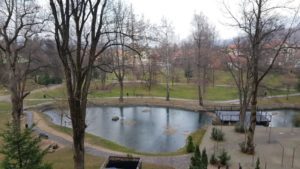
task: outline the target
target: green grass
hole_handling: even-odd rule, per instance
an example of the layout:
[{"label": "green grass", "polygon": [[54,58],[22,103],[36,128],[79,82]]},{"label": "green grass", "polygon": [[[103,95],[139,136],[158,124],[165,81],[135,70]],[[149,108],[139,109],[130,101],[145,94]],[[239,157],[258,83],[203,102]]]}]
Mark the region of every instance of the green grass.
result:
[{"label": "green grass", "polygon": [[44,103],[49,102],[48,100],[25,100],[24,103],[24,105],[28,106],[32,106]]},{"label": "green grass", "polygon": [[[63,148],[53,153],[47,154],[45,158],[44,159],[45,162],[50,163],[52,164],[53,168],[54,169],[73,169],[73,153],[71,149],[69,148]],[[86,154],[85,157],[85,168],[88,169],[99,169],[102,164],[104,163],[105,159],[100,157],[93,156],[88,154]],[[154,164],[144,163],[143,164],[143,169],[173,169],[170,167],[162,166]]]},{"label": "green grass", "polygon": [[[26,91],[30,91],[41,88],[45,87],[44,85],[40,85],[36,83],[35,83],[33,79],[28,79],[26,85]],[[8,95],[10,94],[8,90],[4,86],[0,84],[0,95]]]},{"label": "green grass", "polygon": [[264,84],[272,88],[279,88],[283,86],[284,76],[285,75],[281,75],[277,73],[271,73],[267,75],[263,81],[263,85]]},{"label": "green grass", "polygon": [[[153,86],[151,91],[148,91],[143,85],[139,84],[131,85],[125,85],[124,92],[124,96],[127,92],[131,96],[136,96],[134,95],[140,96],[161,97],[165,97],[166,93],[166,88],[165,84],[158,84]],[[208,87],[204,98],[208,100],[228,100],[237,98],[237,91],[232,87],[225,87],[217,86],[215,87]],[[197,86],[193,84],[175,84],[174,86],[170,85],[170,92],[171,98],[194,99],[198,99]],[[52,90],[37,92],[32,94],[27,98],[32,99],[39,99],[44,100],[42,99],[62,98],[66,98],[66,92],[64,86],[56,89]],[[111,90],[104,91],[96,89],[95,84],[91,88],[89,97],[94,98],[115,97],[119,97],[120,91],[118,84],[115,84]],[[42,100],[37,102],[43,102]]]},{"label": "green grass", "polygon": [[62,86],[64,87],[57,87],[59,88],[43,91],[35,92],[30,94],[27,98],[30,99],[45,99],[62,98],[66,98],[67,93],[65,87],[65,85]]},{"label": "green grass", "polygon": [[[190,134],[191,137],[192,135],[192,138],[194,145],[200,145],[204,136],[206,132],[206,130],[204,129],[198,129],[198,130]],[[177,151],[177,152],[181,154],[185,154],[187,153],[186,150],[186,146],[182,148]]]},{"label": "green grass", "polygon": [[11,107],[11,104],[7,102],[0,102],[0,110],[1,112],[6,111],[10,111]]},{"label": "green grass", "polygon": [[[154,85],[151,91],[148,91],[143,85],[137,84],[139,85],[125,85],[124,92],[124,94],[128,93],[130,97],[135,95],[142,96],[165,97],[166,93],[166,88],[165,84],[160,84]],[[211,87],[208,87],[205,95],[204,96],[205,99],[210,100],[225,100],[236,99],[237,97],[237,91],[232,87],[223,87],[219,86],[213,87],[209,86]],[[170,94],[171,98],[194,99],[198,99],[198,97],[197,86],[193,84],[175,84],[174,86],[170,85]],[[118,84],[114,86],[114,88],[110,91],[103,91],[92,89],[91,90],[90,97],[118,97],[120,92],[120,90]]]},{"label": "green grass", "polygon": [[[127,93],[131,96],[140,96],[161,97],[165,97],[166,93],[166,84],[160,84],[154,85],[149,92],[144,85],[138,83],[136,84],[126,84],[124,88],[124,96],[125,98]],[[208,86],[205,93],[204,98],[206,100],[217,101],[237,99],[238,95],[237,91],[235,87],[225,86],[219,86],[211,87],[213,86]],[[170,85],[170,94],[171,98],[194,99],[198,99],[198,95],[197,86],[191,83],[189,84],[181,84],[183,83],[177,84],[175,83],[174,85]],[[93,82],[90,89],[89,97],[92,98],[117,97],[119,97],[120,91],[118,83],[110,86],[114,86],[109,90],[104,91],[98,89],[99,82]],[[66,98],[66,92],[65,87],[61,87],[56,89],[45,91],[37,92],[30,95],[28,99],[42,99],[35,102],[39,103],[43,102],[43,99],[49,99]],[[260,91],[267,91],[268,95],[279,95],[286,94],[288,91],[280,89],[276,90],[269,90],[263,89]],[[295,93],[296,91],[292,89],[289,93]],[[28,103],[30,105],[34,104],[34,100]]]},{"label": "green grass", "polygon": [[8,122],[10,118],[10,113],[9,113],[11,108],[11,104],[9,103],[4,102],[0,102],[0,130],[4,128]]},{"label": "green grass", "polygon": [[[216,86],[212,88],[212,84],[208,84],[204,98],[205,100],[216,101],[229,100],[238,98],[237,91],[230,73],[228,71],[224,71],[216,70],[215,73],[215,82]],[[184,75],[183,70],[178,69],[176,71],[179,76],[179,83],[176,82],[174,86],[170,84],[171,89],[170,94],[171,98],[194,99],[198,99],[197,91],[197,87],[193,82],[187,84]],[[158,84],[153,86],[152,90],[148,91],[145,86],[140,83],[134,84],[125,84],[124,91],[124,95],[129,94],[129,96],[134,96],[136,95],[140,96],[161,97],[165,97],[166,93],[166,85],[163,83]],[[268,89],[264,88],[260,89],[263,96],[264,91],[267,91],[268,95],[279,95],[288,93],[284,87],[284,75],[276,73],[270,73],[265,79],[262,84],[268,87]],[[112,74],[108,74],[109,79],[107,85],[112,87],[108,90],[104,91],[99,89],[100,84],[99,80],[94,80],[91,84],[90,90],[89,97],[95,98],[112,97],[118,97],[120,92],[119,85],[118,83],[111,84],[111,80],[116,79]],[[58,88],[53,90],[42,91],[33,93],[27,98],[31,99],[44,99],[46,96],[46,99],[59,98],[67,98],[67,93],[64,84],[63,87]],[[125,80],[134,80],[135,78],[132,74],[128,74]],[[159,82],[164,82],[162,75],[158,77],[160,79]],[[291,89],[289,93],[293,93],[297,92],[295,89]],[[30,105],[34,104],[33,101],[28,103]]]},{"label": "green grass", "polygon": [[229,71],[224,71],[218,70],[216,71],[215,72],[215,84],[218,85],[234,85],[234,82],[232,77]]},{"label": "green grass", "polygon": [[[52,164],[53,168],[54,169],[73,169],[73,153],[71,149],[67,148],[63,148],[56,152],[47,154],[45,158],[44,159],[45,162]],[[99,169],[101,165],[104,161],[104,159],[99,157],[94,156],[87,154],[85,156],[85,168],[88,169]]]}]

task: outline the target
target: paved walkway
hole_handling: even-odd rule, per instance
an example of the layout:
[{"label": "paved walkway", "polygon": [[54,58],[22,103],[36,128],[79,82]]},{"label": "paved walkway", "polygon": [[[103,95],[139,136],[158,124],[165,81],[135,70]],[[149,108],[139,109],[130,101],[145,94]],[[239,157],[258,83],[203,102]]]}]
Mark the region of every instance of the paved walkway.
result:
[{"label": "paved walkway", "polygon": [[[209,155],[210,156],[214,151],[218,152],[224,149],[230,153],[231,157],[231,161],[230,168],[234,169],[238,169],[238,163],[242,163],[243,169],[253,169],[253,162],[255,163],[257,158],[259,157],[261,162],[260,168],[265,169],[292,169],[292,164],[293,148],[297,147],[296,148],[295,154],[294,169],[300,169],[300,128],[294,128],[293,130],[290,128],[271,128],[270,143],[268,141],[270,128],[263,127],[261,126],[257,126],[255,134],[256,154],[253,156],[244,154],[240,152],[239,144],[245,140],[245,135],[234,132],[234,126],[223,126],[222,129],[225,133],[225,141],[217,143],[217,142],[211,140],[210,137],[212,126],[210,126],[207,131],[202,141],[201,148],[206,148]],[[284,151],[283,166],[281,166],[282,154],[282,146],[284,147]],[[217,127],[221,129],[220,125]]]}]

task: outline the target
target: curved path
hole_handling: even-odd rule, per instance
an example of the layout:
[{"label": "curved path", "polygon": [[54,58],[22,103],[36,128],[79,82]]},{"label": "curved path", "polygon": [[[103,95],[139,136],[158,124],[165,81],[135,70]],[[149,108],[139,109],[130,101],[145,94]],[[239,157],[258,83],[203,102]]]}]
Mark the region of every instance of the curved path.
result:
[{"label": "curved path", "polygon": [[[36,113],[30,112],[26,112],[27,119],[27,123],[32,126],[33,122],[37,124],[35,128],[33,129],[38,133],[44,133],[48,135],[50,140],[54,141],[60,144],[70,147],[74,146],[73,145],[71,136],[57,131],[48,126],[47,125],[43,119],[39,117],[40,116]],[[176,169],[187,169],[189,165],[191,155],[166,156],[145,156],[139,155],[141,158],[143,162],[151,163],[155,164],[168,166],[172,167]],[[126,153],[122,153],[113,151],[97,146],[86,143],[85,145],[85,149],[86,153],[105,158],[112,155],[126,155]]]}]

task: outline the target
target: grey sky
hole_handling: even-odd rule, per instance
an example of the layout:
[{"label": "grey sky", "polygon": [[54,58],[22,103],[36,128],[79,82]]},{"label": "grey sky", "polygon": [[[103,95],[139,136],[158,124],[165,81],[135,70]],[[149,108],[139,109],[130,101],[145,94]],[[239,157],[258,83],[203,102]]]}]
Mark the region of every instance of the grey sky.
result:
[{"label": "grey sky", "polygon": [[[176,34],[182,39],[186,37],[190,34],[191,30],[191,24],[193,17],[195,13],[203,12],[208,18],[211,24],[215,25],[219,38],[224,39],[229,39],[237,35],[237,30],[228,25],[230,19],[226,16],[226,12],[224,11],[223,0],[126,0],[133,5],[133,7],[137,14],[143,14],[145,18],[157,24],[159,24],[163,16],[170,21],[173,25],[175,29]],[[237,0],[231,0],[226,2],[234,8],[239,1]]]},{"label": "grey sky", "polygon": [[[238,35],[239,30],[228,25],[233,21],[229,18],[222,1],[225,1],[227,6],[229,6],[234,13],[238,13],[238,5],[242,0],[124,0],[133,6],[135,12],[140,15],[143,15],[145,19],[150,21],[151,23],[160,24],[163,17],[167,19],[174,26],[176,35],[177,35],[182,39],[186,38],[187,36],[191,34],[191,24],[194,14],[201,12],[205,14],[208,18],[210,23],[216,27],[217,34],[219,39],[232,39],[233,37]],[[48,0],[41,0],[38,2],[42,2],[46,7],[48,4]],[[272,0],[275,3],[282,2],[285,0]],[[299,4],[299,0],[294,0],[295,4]]]}]

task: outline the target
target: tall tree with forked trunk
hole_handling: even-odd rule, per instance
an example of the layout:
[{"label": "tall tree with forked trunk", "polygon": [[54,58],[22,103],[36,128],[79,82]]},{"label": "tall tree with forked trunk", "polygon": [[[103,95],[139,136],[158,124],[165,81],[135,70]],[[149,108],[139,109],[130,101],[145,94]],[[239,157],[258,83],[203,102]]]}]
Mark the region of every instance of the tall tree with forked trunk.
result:
[{"label": "tall tree with forked trunk", "polygon": [[30,45],[35,36],[43,30],[42,27],[45,20],[41,18],[39,6],[34,1],[14,0],[6,0],[0,2],[0,61],[1,69],[5,69],[1,73],[0,78],[1,82],[9,91],[11,96],[13,125],[20,129],[21,117],[23,110],[23,102],[26,96],[28,96],[30,92],[26,90],[26,84],[28,76],[33,70],[32,64],[34,61],[34,54],[33,49],[34,47]]},{"label": "tall tree with forked trunk", "polygon": [[[239,29],[242,30],[247,39],[249,54],[250,72],[251,78],[250,82],[251,88],[251,99],[250,103],[251,107],[251,112],[250,125],[247,134],[247,140],[245,144],[245,152],[251,154],[255,152],[254,136],[256,124],[258,89],[262,81],[271,70],[276,60],[282,53],[292,34],[297,31],[295,23],[297,18],[299,8],[295,8],[300,4],[296,4],[297,1],[281,1],[280,3],[270,0],[243,0],[240,6],[240,15],[235,15],[228,6],[224,3],[226,10],[233,19]],[[283,16],[286,14],[287,18]]]},{"label": "tall tree with forked trunk", "polygon": [[215,33],[214,29],[216,29],[211,25],[210,25],[207,18],[204,14],[200,13],[201,14],[195,14],[194,17],[192,24],[193,28],[193,31],[192,35],[194,40],[195,50],[195,57],[196,71],[197,81],[198,93],[199,105],[203,107],[203,96],[205,92],[207,80],[208,66],[208,59],[210,51],[211,50],[214,42],[215,37]]},{"label": "tall tree with forked trunk", "polygon": [[113,0],[50,0],[50,5],[52,13],[55,30],[54,34],[59,57],[62,63],[65,76],[69,107],[73,131],[74,163],[74,169],[84,169],[84,156],[85,152],[84,148],[85,130],[87,126],[85,122],[86,118],[87,97],[91,81],[93,68],[95,67],[96,60],[101,62],[101,57],[104,51],[113,46],[120,45],[116,39],[116,35],[128,36],[121,30],[117,30],[113,29],[115,23],[113,15]]}]

